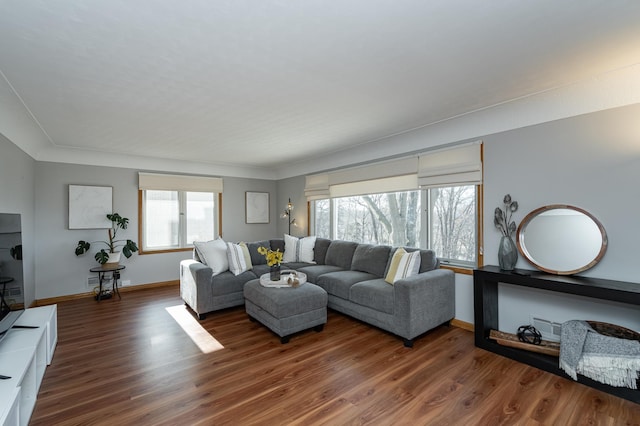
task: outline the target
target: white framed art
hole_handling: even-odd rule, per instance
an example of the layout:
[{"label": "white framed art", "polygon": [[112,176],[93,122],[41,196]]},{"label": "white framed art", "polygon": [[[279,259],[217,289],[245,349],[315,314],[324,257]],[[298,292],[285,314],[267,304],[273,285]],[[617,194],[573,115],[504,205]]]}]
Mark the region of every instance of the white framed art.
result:
[{"label": "white framed art", "polygon": [[74,185],[69,185],[69,229],[103,229],[111,227],[111,222],[107,219],[106,215],[113,212],[113,187]]},{"label": "white framed art", "polygon": [[269,192],[253,192],[247,191],[245,194],[245,221],[247,224],[262,223],[269,223]]}]

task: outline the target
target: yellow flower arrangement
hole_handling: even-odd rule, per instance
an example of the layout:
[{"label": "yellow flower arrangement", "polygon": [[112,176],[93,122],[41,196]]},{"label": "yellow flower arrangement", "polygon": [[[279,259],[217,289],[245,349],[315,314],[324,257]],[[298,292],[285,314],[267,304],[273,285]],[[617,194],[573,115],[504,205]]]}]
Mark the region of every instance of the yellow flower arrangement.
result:
[{"label": "yellow flower arrangement", "polygon": [[278,248],[276,251],[274,251],[261,246],[257,249],[258,253],[264,255],[267,261],[267,265],[271,267],[272,266],[280,265],[283,260],[283,252],[280,252]]}]

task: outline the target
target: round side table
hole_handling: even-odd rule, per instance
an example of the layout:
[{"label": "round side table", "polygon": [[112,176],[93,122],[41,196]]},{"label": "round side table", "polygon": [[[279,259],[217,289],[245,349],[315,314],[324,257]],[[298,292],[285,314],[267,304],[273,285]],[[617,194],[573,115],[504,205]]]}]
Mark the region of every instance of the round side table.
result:
[{"label": "round side table", "polygon": [[125,269],[125,266],[121,265],[105,265],[107,264],[91,268],[89,272],[98,273],[99,279],[99,292],[95,296],[95,298],[98,302],[104,298],[107,298],[104,292],[103,287],[103,282],[106,274],[111,273],[112,279],[112,294],[117,294],[120,300],[121,296],[119,292],[117,282],[120,277],[120,271]]}]

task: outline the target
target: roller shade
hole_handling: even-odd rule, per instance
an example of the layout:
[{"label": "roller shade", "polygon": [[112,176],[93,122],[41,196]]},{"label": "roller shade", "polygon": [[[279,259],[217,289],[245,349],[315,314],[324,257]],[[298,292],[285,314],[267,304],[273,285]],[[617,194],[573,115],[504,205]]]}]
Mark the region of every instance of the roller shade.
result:
[{"label": "roller shade", "polygon": [[420,155],[418,165],[418,184],[422,187],[433,187],[453,185],[476,185],[482,183],[482,143],[479,141],[443,149],[431,151]]},{"label": "roller shade", "polygon": [[208,192],[223,193],[223,179],[221,178],[199,176],[179,175],[148,173],[139,172],[139,190],[146,190],[184,191],[195,192]]}]

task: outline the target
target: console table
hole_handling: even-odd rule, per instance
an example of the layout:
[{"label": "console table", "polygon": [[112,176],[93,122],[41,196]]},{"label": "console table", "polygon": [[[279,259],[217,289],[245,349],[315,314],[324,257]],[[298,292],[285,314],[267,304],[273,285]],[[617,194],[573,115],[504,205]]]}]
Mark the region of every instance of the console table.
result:
[{"label": "console table", "polygon": [[[539,271],[517,269],[511,272],[503,271],[497,266],[485,266],[474,271],[474,299],[475,345],[483,349],[570,379],[558,366],[559,360],[555,357],[501,345],[488,337],[491,329],[498,330],[498,283],[502,283],[563,293],[579,295],[597,299],[615,301],[640,306],[640,284],[618,281],[585,277],[552,275]],[[609,386],[578,374],[578,382],[597,389],[640,404],[640,390]]]}]

